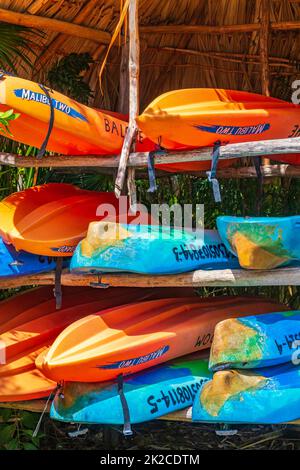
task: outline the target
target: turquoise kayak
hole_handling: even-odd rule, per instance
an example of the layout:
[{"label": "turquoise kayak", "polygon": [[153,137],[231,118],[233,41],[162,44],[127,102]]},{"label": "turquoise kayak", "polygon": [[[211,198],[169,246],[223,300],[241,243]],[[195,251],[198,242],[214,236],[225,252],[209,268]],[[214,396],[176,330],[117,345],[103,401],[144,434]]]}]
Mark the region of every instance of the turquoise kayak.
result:
[{"label": "turquoise kayak", "polygon": [[271,269],[276,267],[289,265],[292,262],[300,260],[300,216],[282,217],[241,217],[221,216],[217,218],[217,227],[221,238],[227,249],[237,256],[241,266],[247,269]]},{"label": "turquoise kayak", "polygon": [[9,278],[18,276],[34,274],[51,271],[55,269],[56,263],[55,259],[50,257],[34,255],[23,251],[17,252],[13,246],[5,244],[0,237],[0,278]]},{"label": "turquoise kayak", "polygon": [[300,368],[289,363],[273,367],[250,371],[236,370],[219,371],[215,373],[212,380],[205,384],[196,397],[192,411],[192,420],[196,421],[220,423],[275,424],[297,420],[300,416]]},{"label": "turquoise kayak", "polygon": [[215,327],[213,343],[211,348],[209,365],[210,369],[215,370],[237,368],[258,368],[271,366],[289,362],[300,363],[300,311],[285,311],[287,312],[270,313],[245,317],[236,319],[230,318],[220,322]]},{"label": "turquoise kayak", "polygon": [[[208,370],[208,359],[201,353],[195,353],[150,369],[124,378],[123,383],[123,390],[128,405],[131,424],[139,423],[151,420],[172,412],[191,406],[200,388],[212,377],[212,373]],[[112,424],[119,425],[124,424],[124,414],[117,383],[90,383],[66,382],[62,391],[57,394],[52,404],[50,414],[51,418],[62,421],[79,423]]]},{"label": "turquoise kayak", "polygon": [[171,229],[171,232],[160,226],[115,224],[111,222],[94,222],[90,224],[86,238],[79,243],[71,260],[71,272],[86,272],[91,273],[120,271],[147,274],[175,274],[200,269],[214,269],[239,268],[238,259],[231,253],[221,241],[217,231],[205,230],[203,236],[197,237],[195,233]]}]

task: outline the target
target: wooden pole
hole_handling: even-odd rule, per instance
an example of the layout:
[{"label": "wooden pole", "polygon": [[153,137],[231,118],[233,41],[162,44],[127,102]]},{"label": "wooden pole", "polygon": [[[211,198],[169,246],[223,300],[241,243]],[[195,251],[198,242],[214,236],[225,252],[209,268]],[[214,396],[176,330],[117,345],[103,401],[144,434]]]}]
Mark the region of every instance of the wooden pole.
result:
[{"label": "wooden pole", "polygon": [[130,0],[129,9],[129,126],[123,144],[118,171],[115,183],[115,191],[116,197],[120,197],[124,183],[126,172],[128,158],[137,132],[136,116],[139,114],[139,59],[140,49],[138,23],[138,0]]},{"label": "wooden pole", "polygon": [[[80,167],[78,166],[90,167],[94,166],[106,168],[119,168],[120,157],[115,155],[103,156],[88,155],[78,156],[62,156],[58,155],[46,156],[41,159],[31,156],[22,156],[10,153],[0,152],[0,164],[17,167]],[[241,158],[257,156],[269,156],[274,155],[273,160],[281,160],[284,154],[300,154],[300,137],[238,143],[223,145],[220,148],[220,161],[235,158]],[[211,147],[204,147],[198,150],[180,151],[171,151],[165,154],[158,153],[154,153],[155,165],[174,163],[208,161],[212,159],[212,151]],[[128,166],[136,168],[146,168],[148,163],[149,152],[136,152],[130,154],[128,160]]]},{"label": "wooden pole", "polygon": [[129,44],[127,40],[122,46],[122,50],[120,66],[120,70],[119,91],[117,108],[119,113],[125,114],[129,113],[129,80],[128,71],[129,63],[128,65],[129,59]]},{"label": "wooden pole", "polygon": [[[217,287],[227,286],[229,287],[246,286],[277,286],[300,285],[300,271],[299,267],[285,267],[271,270],[252,270],[240,269],[206,270],[198,270],[186,273],[170,275],[144,275],[132,273],[104,273],[100,275],[92,274],[74,274],[67,271],[63,272],[61,282],[63,286],[92,286],[100,282],[107,284],[112,287],[202,287],[208,286]],[[42,285],[53,285],[55,278],[54,272],[22,276],[13,278],[1,279],[1,285],[0,289],[14,288],[23,286]]]},{"label": "wooden pole", "polygon": [[110,33],[92,28],[74,24],[64,21],[46,17],[17,12],[0,8],[0,21],[9,23],[43,30],[46,29],[60,33],[77,37],[104,44],[109,44],[111,40],[111,36]]},{"label": "wooden pole", "polygon": [[[185,24],[173,25],[162,25],[140,26],[140,34],[176,34],[174,35],[183,34],[203,34],[207,35],[216,34],[220,34],[251,33],[260,30],[260,23],[252,23],[250,24],[240,24],[216,26],[202,25],[189,25]],[[271,30],[277,31],[300,30],[300,20],[293,21],[271,22],[270,27]]]},{"label": "wooden pole", "polygon": [[[266,96],[270,96],[270,81],[269,58],[269,39],[270,17],[270,0],[261,0],[260,5],[260,25],[261,25],[259,37],[260,56],[261,66],[261,90],[262,94]],[[268,158],[263,158],[262,163],[263,165],[267,165],[271,162]]]},{"label": "wooden pole", "polygon": [[261,0],[260,9],[260,50],[261,72],[261,86],[262,94],[270,97],[270,85],[269,62],[269,37],[270,15],[270,0]]}]

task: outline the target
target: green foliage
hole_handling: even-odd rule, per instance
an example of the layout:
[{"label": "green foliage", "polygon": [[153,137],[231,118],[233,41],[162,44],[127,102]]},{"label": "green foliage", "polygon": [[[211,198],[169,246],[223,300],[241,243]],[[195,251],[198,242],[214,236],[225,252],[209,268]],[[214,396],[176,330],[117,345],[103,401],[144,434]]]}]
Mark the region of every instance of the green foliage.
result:
[{"label": "green foliage", "polygon": [[26,71],[26,67],[32,67],[32,63],[28,55],[27,50],[36,57],[35,48],[41,44],[39,44],[42,37],[44,36],[42,32],[21,26],[4,23],[0,23],[0,68],[16,72],[15,65],[15,59],[19,59],[19,65]]},{"label": "green foliage", "polygon": [[4,112],[0,112],[0,133],[1,133],[6,136],[12,136],[12,134],[9,129],[9,125],[10,121],[16,120],[20,115],[21,114],[16,113],[11,109]]},{"label": "green foliage", "polygon": [[56,63],[48,73],[48,79],[51,87],[82,103],[88,103],[89,98],[92,96],[92,92],[88,84],[84,82],[81,74],[89,69],[89,65],[94,61],[88,53],[80,53],[82,54],[71,53]]},{"label": "green foliage", "polygon": [[33,437],[32,435],[39,419],[39,414],[28,412],[21,412],[10,409],[0,409],[0,450],[37,450],[40,444],[40,440],[44,437],[42,433],[39,433],[37,437]]}]

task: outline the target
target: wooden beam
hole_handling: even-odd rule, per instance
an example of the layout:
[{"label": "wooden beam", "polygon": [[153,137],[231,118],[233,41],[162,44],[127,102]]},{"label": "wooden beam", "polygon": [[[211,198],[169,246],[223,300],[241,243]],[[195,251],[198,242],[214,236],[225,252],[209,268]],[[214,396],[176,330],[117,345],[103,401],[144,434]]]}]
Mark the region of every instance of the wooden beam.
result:
[{"label": "wooden beam", "polygon": [[[224,34],[247,33],[255,32],[260,30],[261,26],[259,23],[253,23],[249,24],[239,24],[218,26],[198,25],[188,25],[184,24],[174,25],[162,25],[140,26],[140,33],[143,34],[192,34]],[[270,29],[274,31],[300,30],[300,21],[286,21],[284,22],[274,22],[270,23]]]},{"label": "wooden beam", "polygon": [[119,113],[125,114],[129,114],[129,77],[128,73],[129,59],[129,44],[127,40],[122,46],[121,60],[120,65],[120,76],[119,81],[118,100],[117,109]]},{"label": "wooden beam", "polygon": [[260,25],[257,23],[250,24],[245,24],[227,25],[219,26],[197,25],[188,25],[184,24],[174,25],[162,25],[140,26],[140,33],[143,34],[222,34],[245,33],[250,33],[254,31],[258,31],[260,29]]},{"label": "wooden beam", "polygon": [[[287,178],[300,178],[300,165],[298,167],[286,164],[277,164],[271,165],[261,165],[261,171],[263,178],[289,177]],[[230,179],[231,178],[237,179],[252,178],[257,178],[257,173],[255,167],[248,167],[244,167],[234,168],[221,168],[217,170],[217,177],[220,178]],[[207,177],[207,171],[201,172],[188,172],[189,175],[194,175],[198,177]]]},{"label": "wooden beam", "polygon": [[260,7],[260,22],[261,26],[260,31],[260,50],[261,72],[261,86],[262,94],[270,97],[270,85],[269,62],[269,37],[270,15],[270,10],[271,6],[270,4],[270,0],[261,0]]},{"label": "wooden beam", "polygon": [[92,28],[74,24],[64,21],[46,17],[13,11],[0,8],[0,21],[9,23],[43,30],[46,29],[67,35],[78,37],[95,42],[99,42],[105,44],[109,44],[111,39],[110,33]]},{"label": "wooden beam", "polygon": [[[241,64],[241,61],[246,62],[250,64],[254,64],[261,65],[261,59],[260,55],[250,54],[234,53],[230,52],[206,51],[200,51],[191,49],[187,49],[164,46],[160,47],[149,47],[148,50],[152,50],[158,52],[168,52],[172,54],[190,55],[198,57],[206,57],[218,60],[219,61],[223,59],[229,62]],[[269,57],[270,62],[268,66],[277,67],[282,67],[290,69],[294,69],[294,67],[289,60],[284,58],[278,57]]]},{"label": "wooden beam", "polygon": [[[23,156],[2,152],[0,152],[0,164],[17,167],[81,167],[79,166],[92,167],[115,168],[119,166],[120,156],[95,156],[91,155],[77,156],[46,156],[41,159],[30,156]],[[256,156],[269,156],[273,155],[275,159],[276,155],[296,154],[300,154],[300,137],[293,138],[258,141],[224,145],[220,147],[220,160],[225,160],[235,158],[242,158]],[[181,151],[175,151],[164,154],[158,153],[154,155],[155,165],[174,163],[207,161],[212,159],[212,147],[204,147],[199,150]],[[139,168],[143,168],[147,167],[148,163],[149,152],[136,152],[129,155],[127,163],[129,167]]]},{"label": "wooden beam", "polygon": [[[35,400],[28,401],[10,402],[6,402],[0,403],[0,408],[6,408],[19,410],[24,411],[28,411],[40,413],[44,411],[49,414],[51,403],[49,403],[45,410],[46,400],[40,399]],[[165,421],[183,422],[187,422],[192,423],[192,407],[188,407],[165,415],[155,419]],[[300,419],[281,424],[294,425],[300,425]],[[200,425],[200,422],[193,422],[194,425]],[[218,423],[205,423],[213,426]]]},{"label": "wooden beam", "polygon": [[137,127],[136,118],[139,113],[139,76],[140,70],[139,61],[140,51],[139,36],[138,13],[138,0],[130,0],[129,7],[129,19],[128,23],[129,31],[129,123],[127,132],[124,141],[119,164],[117,176],[115,182],[115,193],[117,197],[120,197],[126,174],[127,163],[131,149],[133,143],[138,129]]},{"label": "wooden beam", "polygon": [[[94,286],[99,283],[107,284],[112,287],[206,287],[236,287],[259,286],[279,286],[300,285],[300,267],[287,267],[285,268],[279,268],[268,271],[237,269],[211,270],[199,270],[191,272],[173,275],[155,275],[157,276],[126,273],[105,273],[100,275],[84,274],[73,274],[67,271],[63,272],[61,280],[63,286]],[[1,279],[1,289],[5,289],[36,285],[54,285],[55,279],[55,272],[38,274],[26,276],[22,276],[9,279]]]}]

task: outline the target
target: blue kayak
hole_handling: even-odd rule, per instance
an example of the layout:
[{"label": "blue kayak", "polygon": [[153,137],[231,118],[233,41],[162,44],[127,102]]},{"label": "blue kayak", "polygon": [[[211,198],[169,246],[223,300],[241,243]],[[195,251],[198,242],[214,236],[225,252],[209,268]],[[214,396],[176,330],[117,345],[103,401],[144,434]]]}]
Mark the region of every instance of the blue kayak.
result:
[{"label": "blue kayak", "polygon": [[232,318],[227,319],[217,324],[215,328],[213,341],[211,349],[209,367],[214,370],[237,368],[255,368],[266,367],[280,364],[290,362],[298,363],[298,355],[300,358],[300,311],[285,311],[287,312],[270,313],[245,317],[236,319]]},{"label": "blue kayak", "polygon": [[0,237],[0,278],[6,278],[33,274],[50,271],[55,269],[56,263],[55,258],[51,258],[44,256],[33,255],[23,251],[17,252],[13,246],[5,244]]},{"label": "blue kayak", "polygon": [[194,233],[174,229],[168,230],[161,226],[115,224],[111,222],[95,222],[90,224],[87,237],[79,243],[71,260],[71,272],[87,272],[91,273],[120,271],[147,274],[175,274],[200,269],[214,269],[239,268],[238,259],[231,253],[221,241],[217,231],[209,230],[203,231],[203,236],[198,236]]},{"label": "blue kayak", "polygon": [[285,266],[300,260],[300,216],[282,217],[241,217],[221,216],[217,218],[217,227],[221,238],[227,249],[237,256],[241,266],[247,269],[270,269],[281,266]]},{"label": "blue kayak", "polygon": [[234,370],[219,371],[215,373],[212,380],[205,384],[195,399],[192,412],[192,420],[196,421],[220,423],[275,424],[297,420],[300,416],[300,368],[289,363],[276,366],[252,371]]},{"label": "blue kayak", "polygon": [[[198,391],[213,375],[208,369],[208,361],[202,353],[196,353],[133,375],[125,377],[123,383],[123,390],[128,405],[131,424],[139,423],[151,420],[172,412],[192,405]],[[52,404],[50,414],[51,418],[62,421],[80,423],[113,424],[117,425],[124,424],[123,410],[117,383],[91,383],[65,382],[62,392],[57,394]]]}]

